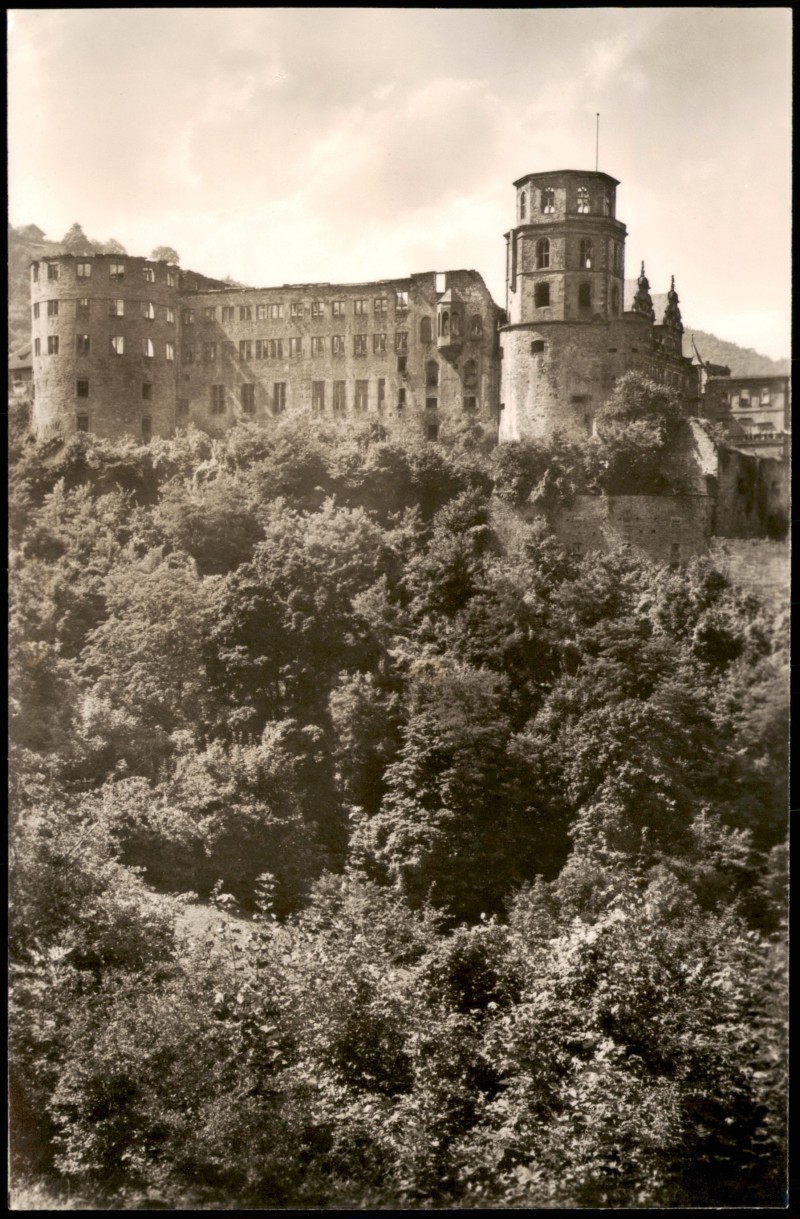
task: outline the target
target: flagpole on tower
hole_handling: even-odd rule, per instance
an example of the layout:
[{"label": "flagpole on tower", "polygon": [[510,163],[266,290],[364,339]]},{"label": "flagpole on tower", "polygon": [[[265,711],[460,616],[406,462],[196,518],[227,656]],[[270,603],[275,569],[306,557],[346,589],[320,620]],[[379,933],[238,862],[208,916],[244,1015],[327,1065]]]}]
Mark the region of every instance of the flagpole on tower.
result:
[{"label": "flagpole on tower", "polygon": [[596,114],[596,172],[598,172],[599,160],[599,111]]}]

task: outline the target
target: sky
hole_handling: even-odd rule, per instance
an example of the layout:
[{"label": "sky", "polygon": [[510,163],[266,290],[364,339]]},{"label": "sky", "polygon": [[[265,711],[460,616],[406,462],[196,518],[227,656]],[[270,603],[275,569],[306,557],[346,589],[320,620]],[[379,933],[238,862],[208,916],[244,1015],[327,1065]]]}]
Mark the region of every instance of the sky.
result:
[{"label": "sky", "polygon": [[653,293],[666,291],[674,273],[685,322],[779,359],[790,352],[791,90],[791,8],[702,8],[442,9],[195,8],[11,10],[9,14],[9,220],[15,225],[35,223],[57,241],[76,220],[94,240],[118,239],[131,254],[148,255],[157,244],[175,247],[184,267],[258,286],[311,281],[348,282],[459,268],[477,269],[500,306],[505,306],[503,233],[514,224],[514,180],[529,172],[595,168],[596,112],[600,113],[599,168],[618,179],[617,215],[628,227],[626,275],[636,275],[643,258]]}]

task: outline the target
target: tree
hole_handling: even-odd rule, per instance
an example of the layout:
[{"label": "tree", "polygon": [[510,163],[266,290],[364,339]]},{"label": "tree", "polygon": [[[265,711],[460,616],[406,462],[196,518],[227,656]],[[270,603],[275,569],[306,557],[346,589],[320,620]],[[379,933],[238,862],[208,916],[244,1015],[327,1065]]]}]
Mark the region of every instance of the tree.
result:
[{"label": "tree", "polygon": [[117,240],[113,238],[111,238],[101,245],[101,253],[108,255],[114,254],[121,255],[125,255],[127,252],[124,246]]},{"label": "tree", "polygon": [[165,246],[158,246],[151,252],[150,257],[152,261],[162,261],[176,266],[180,264],[180,257],[176,251],[171,247]]},{"label": "tree", "polygon": [[69,253],[78,254],[85,254],[94,252],[94,245],[86,236],[81,226],[76,222],[70,228],[62,239],[62,244]]}]

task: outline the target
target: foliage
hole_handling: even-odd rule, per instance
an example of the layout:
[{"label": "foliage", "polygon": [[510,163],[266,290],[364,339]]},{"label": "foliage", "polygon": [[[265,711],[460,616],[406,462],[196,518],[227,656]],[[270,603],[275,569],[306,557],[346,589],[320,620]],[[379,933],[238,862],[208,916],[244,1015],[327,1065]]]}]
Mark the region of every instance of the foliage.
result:
[{"label": "foliage", "polygon": [[551,504],[607,476],[646,486],[649,458],[680,424],[669,395],[641,381],[622,386],[592,440],[503,446],[491,460],[480,432],[467,426],[450,447],[386,439],[378,426],[309,434],[290,419],[210,437],[192,428],[144,448],[79,438],[12,445],[10,590],[12,811],[10,892],[12,1169],[18,1190],[28,1177],[107,1209],[389,1209],[781,1205],[784,1186],[787,688],[786,616],[739,592],[705,560],[666,570],[621,551],[579,559],[513,505]]},{"label": "foliage", "polygon": [[162,261],[174,265],[179,265],[180,261],[179,255],[172,247],[164,246],[158,246],[151,252],[150,257],[152,261]]}]

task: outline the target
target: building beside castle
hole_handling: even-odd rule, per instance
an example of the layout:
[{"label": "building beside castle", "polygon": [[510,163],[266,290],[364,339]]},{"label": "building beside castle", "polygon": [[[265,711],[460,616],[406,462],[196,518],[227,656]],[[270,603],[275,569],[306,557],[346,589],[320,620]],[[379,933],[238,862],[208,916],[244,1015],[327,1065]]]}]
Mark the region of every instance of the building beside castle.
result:
[{"label": "building beside castle", "polygon": [[643,265],[631,308],[624,307],[625,227],[616,217],[616,180],[602,172],[562,171],[527,175],[517,181],[515,226],[507,235],[506,310],[497,306],[477,271],[454,270],[358,284],[299,284],[260,289],[237,287],[162,263],[124,255],[62,255],[35,260],[31,265],[34,425],[39,436],[90,431],[107,439],[163,437],[190,423],[208,430],[225,429],[244,417],[265,426],[285,414],[317,419],[380,418],[386,428],[444,440],[466,420],[475,420],[500,440],[547,435],[558,429],[577,438],[591,432],[595,415],[620,375],[634,368],[677,390],[689,404],[697,376],[681,353],[682,322],[673,283],[663,318],[656,319]]}]

